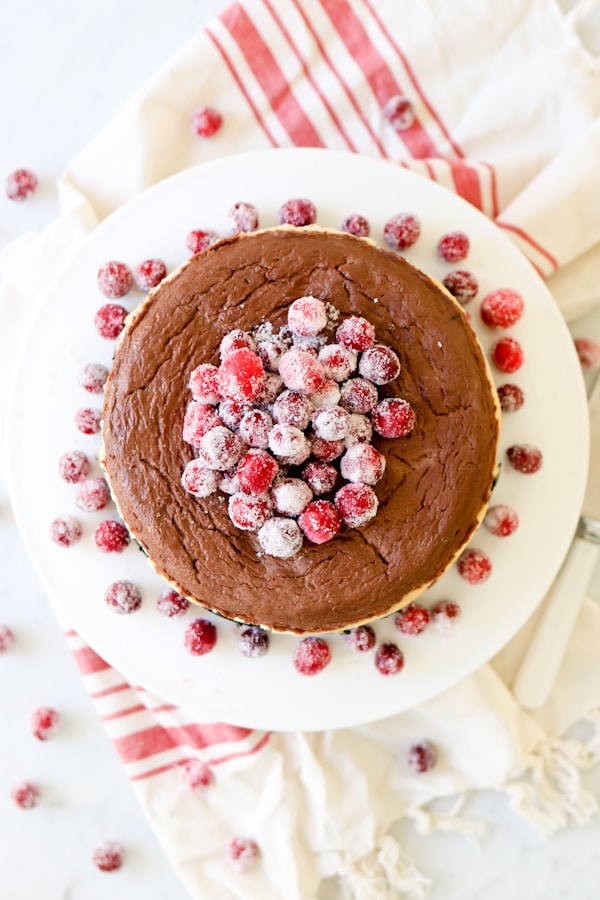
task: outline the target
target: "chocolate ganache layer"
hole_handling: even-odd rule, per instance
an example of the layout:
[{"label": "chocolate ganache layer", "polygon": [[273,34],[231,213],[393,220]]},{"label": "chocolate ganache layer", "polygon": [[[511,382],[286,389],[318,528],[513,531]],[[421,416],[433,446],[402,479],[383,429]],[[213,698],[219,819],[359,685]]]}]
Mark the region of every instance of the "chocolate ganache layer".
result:
[{"label": "chocolate ganache layer", "polygon": [[[227,617],[278,631],[309,634],[345,629],[389,613],[411,601],[449,567],[482,519],[493,484],[499,427],[497,399],[483,352],[459,304],[438,284],[401,257],[350,235],[317,229],[280,228],[227,238],[183,264],[133,312],[120,338],[106,390],[103,419],[103,463],[119,513],[159,574],[184,596]],[[405,398],[416,412],[413,433],[398,439],[374,439],[374,445],[386,458],[386,472],[375,488],[379,501],[378,515],[362,528],[343,527],[333,540],[318,546],[305,541],[300,553],[285,560],[263,554],[254,533],[238,530],[228,518],[227,496],[220,491],[200,500],[181,487],[182,472],[195,452],[181,437],[191,371],[201,363],[219,364],[219,345],[226,332],[270,323],[275,331],[286,324],[289,304],[307,294],[327,301],[339,311],[339,322],[350,315],[362,315],[375,326],[377,342],[391,347],[401,360],[400,376],[381,393]]]}]

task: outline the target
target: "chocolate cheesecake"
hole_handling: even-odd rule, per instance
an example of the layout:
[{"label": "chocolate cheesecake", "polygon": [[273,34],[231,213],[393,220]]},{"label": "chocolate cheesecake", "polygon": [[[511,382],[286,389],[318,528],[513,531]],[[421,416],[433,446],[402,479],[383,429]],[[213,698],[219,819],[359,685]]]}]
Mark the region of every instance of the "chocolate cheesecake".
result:
[{"label": "chocolate cheesecake", "polygon": [[[344,630],[390,613],[410,602],[444,573],[464,547],[483,517],[493,484],[499,429],[498,401],[485,357],[460,305],[442,286],[394,253],[377,248],[372,242],[339,232],[282,227],[224,239],[179,267],[132,313],[120,338],[106,389],[103,416],[103,464],[120,515],[160,576],[187,598],[228,618],[278,631],[305,634]],[[305,540],[299,552],[284,559],[264,553],[254,532],[238,530],[228,516],[228,496],[219,491],[205,497],[192,496],[182,485],[182,472],[196,454],[182,436],[191,373],[200,362],[218,365],[222,336],[236,328],[249,333],[258,326],[282,329],[291,302],[305,296],[321,298],[340,319],[360,315],[374,325],[377,343],[391,348],[401,362],[399,376],[383,390],[386,397],[401,396],[414,409],[415,423],[410,435],[389,439],[374,436],[373,445],[385,458],[385,474],[374,488],[379,502],[376,516],[360,528],[341,528],[333,539],[318,545]]]}]

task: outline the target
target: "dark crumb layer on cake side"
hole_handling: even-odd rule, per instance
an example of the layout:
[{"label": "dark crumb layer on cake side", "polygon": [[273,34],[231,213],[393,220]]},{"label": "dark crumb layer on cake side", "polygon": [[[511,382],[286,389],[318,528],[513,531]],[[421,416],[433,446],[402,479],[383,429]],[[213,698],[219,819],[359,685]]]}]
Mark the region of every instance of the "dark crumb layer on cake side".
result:
[{"label": "dark crumb layer on cake side", "polygon": [[[495,468],[499,423],[497,399],[485,358],[460,306],[446,291],[399,256],[346,234],[317,230],[275,229],[226,239],[186,263],[156,289],[132,316],[121,338],[106,388],[103,423],[104,465],[119,512],[158,573],[185,596],[228,617],[279,631],[310,633],[341,630],[388,613],[405,604],[444,572],[477,527],[489,498]],[[194,450],[182,440],[183,417],[190,394],[187,384],[192,370],[202,362],[218,364],[220,340],[231,329],[251,330],[265,321],[277,329],[286,323],[289,303],[305,294],[331,302],[342,318],[361,314],[375,325],[377,342],[393,347],[403,365],[398,379],[382,393],[405,397],[415,409],[417,425],[407,438],[373,440],[386,459],[386,473],[375,489],[380,502],[376,518],[360,529],[343,528],[334,540],[319,546],[306,542],[297,556],[282,560],[262,554],[256,535],[236,529],[227,515],[227,496],[219,492],[204,499],[195,498],[181,487],[181,475]]]}]

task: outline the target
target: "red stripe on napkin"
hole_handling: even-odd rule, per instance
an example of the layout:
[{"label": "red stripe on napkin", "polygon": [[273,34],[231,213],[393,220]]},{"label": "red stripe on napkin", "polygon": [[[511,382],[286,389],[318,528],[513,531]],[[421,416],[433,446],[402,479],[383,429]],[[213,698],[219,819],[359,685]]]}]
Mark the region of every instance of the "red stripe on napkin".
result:
[{"label": "red stripe on napkin", "polygon": [[543,247],[527,233],[519,227],[511,224],[500,221],[495,222],[499,227],[512,232],[520,237],[528,243],[544,257],[550,264],[554,270],[558,269],[559,264],[555,257],[547,250]]},{"label": "red stripe on napkin", "polygon": [[120,737],[113,738],[113,742],[123,762],[127,764],[137,762],[162,752],[183,746],[201,749],[217,744],[244,740],[252,731],[221,723],[205,725],[193,724],[164,728],[158,725]]},{"label": "red stripe on napkin", "polygon": [[[253,755],[262,749],[269,741],[271,734],[268,732],[261,737],[255,745],[246,750],[224,756],[210,761],[209,764],[211,767],[236,759],[248,757]],[[174,764],[170,763],[159,766],[144,772],[131,775],[130,777],[132,781],[141,781],[156,775],[161,774],[174,768],[174,766],[182,766],[195,757],[189,757]]]},{"label": "red stripe on napkin", "polygon": [[103,671],[111,667],[89,647],[76,648],[72,651],[78,666],[83,675],[91,674]]}]

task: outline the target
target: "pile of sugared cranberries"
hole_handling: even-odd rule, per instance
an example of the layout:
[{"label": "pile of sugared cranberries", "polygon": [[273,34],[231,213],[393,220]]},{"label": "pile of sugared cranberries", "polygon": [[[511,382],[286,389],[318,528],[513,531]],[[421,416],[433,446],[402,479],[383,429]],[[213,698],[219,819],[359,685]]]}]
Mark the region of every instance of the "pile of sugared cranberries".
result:
[{"label": "pile of sugared cranberries", "polygon": [[228,510],[231,521],[240,530],[255,532],[264,554],[283,559],[296,555],[303,546],[304,538],[317,545],[333,539],[343,525],[359,529],[377,514],[378,499],[372,487],[384,476],[385,458],[371,443],[373,432],[383,438],[403,438],[412,432],[416,418],[411,403],[397,396],[380,397],[379,388],[390,384],[400,375],[400,360],[391,348],[377,344],[374,325],[358,315],[338,321],[339,314],[332,306],[313,296],[302,296],[290,304],[286,326],[275,334],[270,326],[260,326],[251,333],[233,329],[220,341],[220,365],[202,361],[190,374],[189,385],[192,397],[184,413],[183,438],[195,450],[182,475],[182,486],[195,497],[205,498],[219,490],[229,495]]}]

